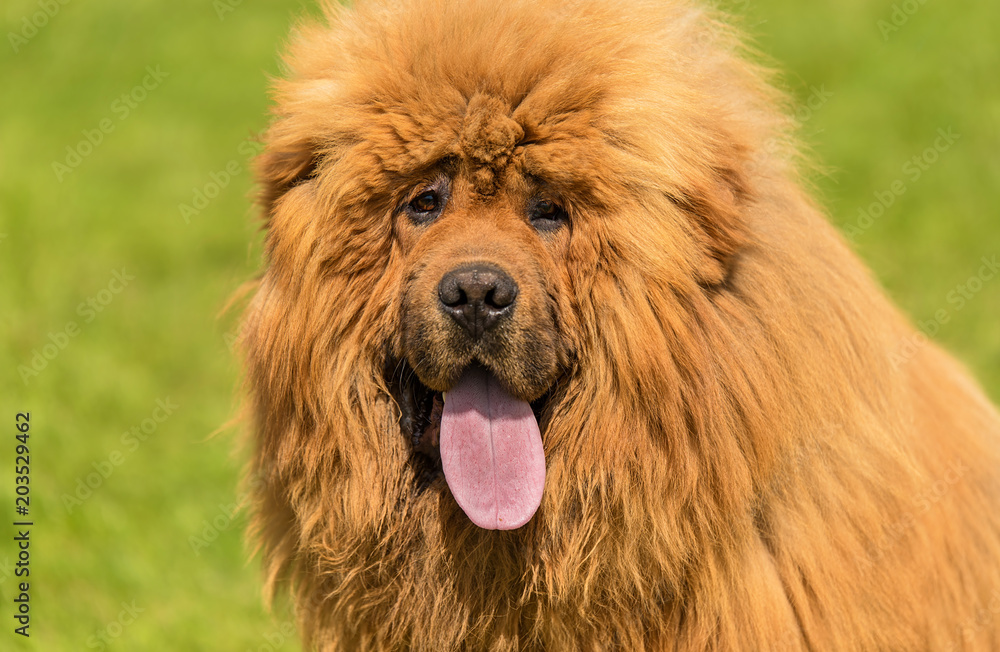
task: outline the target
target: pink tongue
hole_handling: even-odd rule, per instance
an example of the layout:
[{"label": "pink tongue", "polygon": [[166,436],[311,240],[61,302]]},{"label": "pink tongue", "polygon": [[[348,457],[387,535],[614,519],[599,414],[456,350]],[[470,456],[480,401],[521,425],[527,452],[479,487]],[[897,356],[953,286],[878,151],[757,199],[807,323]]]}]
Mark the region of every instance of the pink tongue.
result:
[{"label": "pink tongue", "polygon": [[440,429],[440,453],[444,474],[454,498],[472,522],[483,528],[507,530],[521,527],[532,517],[540,504],[545,478],[545,459],[538,425],[528,403],[517,399],[506,392],[492,373],[480,368],[469,368],[446,395]]}]

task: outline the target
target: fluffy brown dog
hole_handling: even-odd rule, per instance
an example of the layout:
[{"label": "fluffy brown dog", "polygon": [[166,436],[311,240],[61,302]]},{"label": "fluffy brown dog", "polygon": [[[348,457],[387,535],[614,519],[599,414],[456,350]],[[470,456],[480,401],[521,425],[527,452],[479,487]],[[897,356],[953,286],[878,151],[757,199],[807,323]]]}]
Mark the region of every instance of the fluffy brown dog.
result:
[{"label": "fluffy brown dog", "polygon": [[302,27],[291,50],[289,80],[278,83],[276,116],[259,163],[267,221],[267,266],[245,320],[244,347],[255,418],[253,537],[262,548],[270,586],[292,585],[306,641],[319,650],[1000,650],[1000,417],[963,369],[934,345],[909,346],[915,335],[801,189],[779,96],[740,50],[738,39],[707,11],[680,0],[360,0],[354,9],[328,8],[330,25]]}]

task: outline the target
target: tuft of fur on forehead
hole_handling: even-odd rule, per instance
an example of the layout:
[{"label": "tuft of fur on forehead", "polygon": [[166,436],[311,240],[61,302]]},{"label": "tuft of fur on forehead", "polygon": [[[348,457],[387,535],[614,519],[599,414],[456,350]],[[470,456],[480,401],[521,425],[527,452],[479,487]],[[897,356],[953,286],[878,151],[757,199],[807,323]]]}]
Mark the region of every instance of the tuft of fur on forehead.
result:
[{"label": "tuft of fur on forehead", "polygon": [[[683,0],[360,0],[350,9],[329,3],[326,23],[300,26],[289,49],[287,78],[276,84],[274,120],[257,166],[267,230],[267,265],[245,319],[246,382],[254,410],[251,538],[262,552],[270,589],[291,586],[305,640],[319,650],[837,650],[998,649],[1000,624],[984,624],[970,643],[958,636],[1000,583],[999,418],[962,369],[931,344],[900,365],[890,355],[914,334],[800,188],[781,96],[746,55],[736,35],[710,12]],[[433,307],[435,283],[448,261],[471,250],[491,265],[509,266],[523,305],[487,360],[512,394],[538,407],[547,475],[541,505],[527,525],[513,531],[484,531],[470,522],[439,477],[428,484],[416,459],[435,443],[407,441],[401,385],[440,391],[454,379],[425,357],[444,350],[460,364],[474,354],[451,341]],[[407,221],[402,213],[415,194],[437,182],[450,212],[428,226]],[[550,235],[534,231],[523,213],[539,199],[558,199],[568,223]],[[946,494],[927,499],[927,489],[949,477]]]},{"label": "tuft of fur on forehead", "polygon": [[465,111],[465,119],[460,133],[458,146],[462,160],[472,172],[475,191],[483,195],[494,194],[500,182],[498,178],[502,175],[514,154],[514,149],[525,135],[521,125],[507,114],[511,111],[501,100],[482,93],[476,93],[469,101]]}]

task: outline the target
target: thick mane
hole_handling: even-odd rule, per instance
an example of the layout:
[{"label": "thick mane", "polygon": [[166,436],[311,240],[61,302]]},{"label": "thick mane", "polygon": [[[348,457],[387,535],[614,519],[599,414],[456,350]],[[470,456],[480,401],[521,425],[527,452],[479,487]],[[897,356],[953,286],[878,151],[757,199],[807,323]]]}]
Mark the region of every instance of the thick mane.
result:
[{"label": "thick mane", "polygon": [[[823,649],[915,649],[928,640],[943,645],[956,634],[924,614],[929,603],[954,618],[989,600],[988,586],[1000,586],[998,511],[972,515],[980,495],[996,488],[998,418],[961,370],[929,344],[900,367],[887,354],[912,332],[802,190],[794,171],[790,124],[764,70],[749,62],[736,35],[714,17],[683,2],[367,0],[348,10],[330,3],[327,24],[302,26],[288,56],[289,78],[277,84],[275,120],[258,166],[268,227],[268,267],[245,318],[243,345],[255,418],[252,540],[260,544],[271,590],[287,581],[294,587],[305,638],[320,649],[677,649],[797,649],[806,640]],[[571,310],[564,326],[576,356],[552,392],[543,420],[548,475],[541,509],[525,527],[504,533],[475,529],[446,494],[416,491],[408,442],[399,433],[400,412],[386,384],[401,328],[400,295],[405,269],[389,218],[403,191],[401,178],[454,154],[465,104],[483,89],[507,102],[525,129],[525,160],[575,196],[583,197],[563,273]],[[960,463],[963,480],[949,487],[948,506],[918,511],[914,499]],[[940,434],[950,395],[963,397],[967,410],[948,427],[962,447],[912,436],[923,427]],[[924,578],[913,565],[941,566],[941,550],[963,551],[948,562],[978,582]],[[967,526],[963,545],[937,524],[943,513]],[[910,594],[888,591],[902,579]]]}]

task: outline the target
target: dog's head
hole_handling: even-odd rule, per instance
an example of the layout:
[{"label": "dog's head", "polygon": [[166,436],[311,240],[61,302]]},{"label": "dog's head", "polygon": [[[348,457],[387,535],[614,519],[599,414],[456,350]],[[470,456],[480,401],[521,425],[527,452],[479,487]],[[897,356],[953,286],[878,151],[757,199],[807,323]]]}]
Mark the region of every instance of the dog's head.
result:
[{"label": "dog's head", "polygon": [[[635,453],[652,442],[635,442],[627,430],[648,407],[680,373],[670,365],[690,353],[670,350],[672,337],[684,338],[686,308],[726,280],[748,235],[743,213],[755,193],[753,178],[767,172],[756,158],[776,129],[768,92],[719,26],[684,3],[638,2],[646,18],[624,30],[614,2],[507,2],[424,0],[364,1],[351,9],[330,8],[331,27],[304,28],[289,57],[290,78],[278,84],[276,117],[258,166],[267,218],[269,263],[248,322],[249,359],[261,409],[317,424],[342,413],[362,416],[326,425],[323,446],[305,435],[271,434],[277,452],[282,438],[303,444],[283,457],[323,450],[353,472],[406,455],[414,484],[440,486],[439,471],[464,512],[482,528],[515,528],[530,520],[542,497],[547,452],[588,451],[589,459]],[[395,435],[367,411],[381,396],[392,397]]]}]

